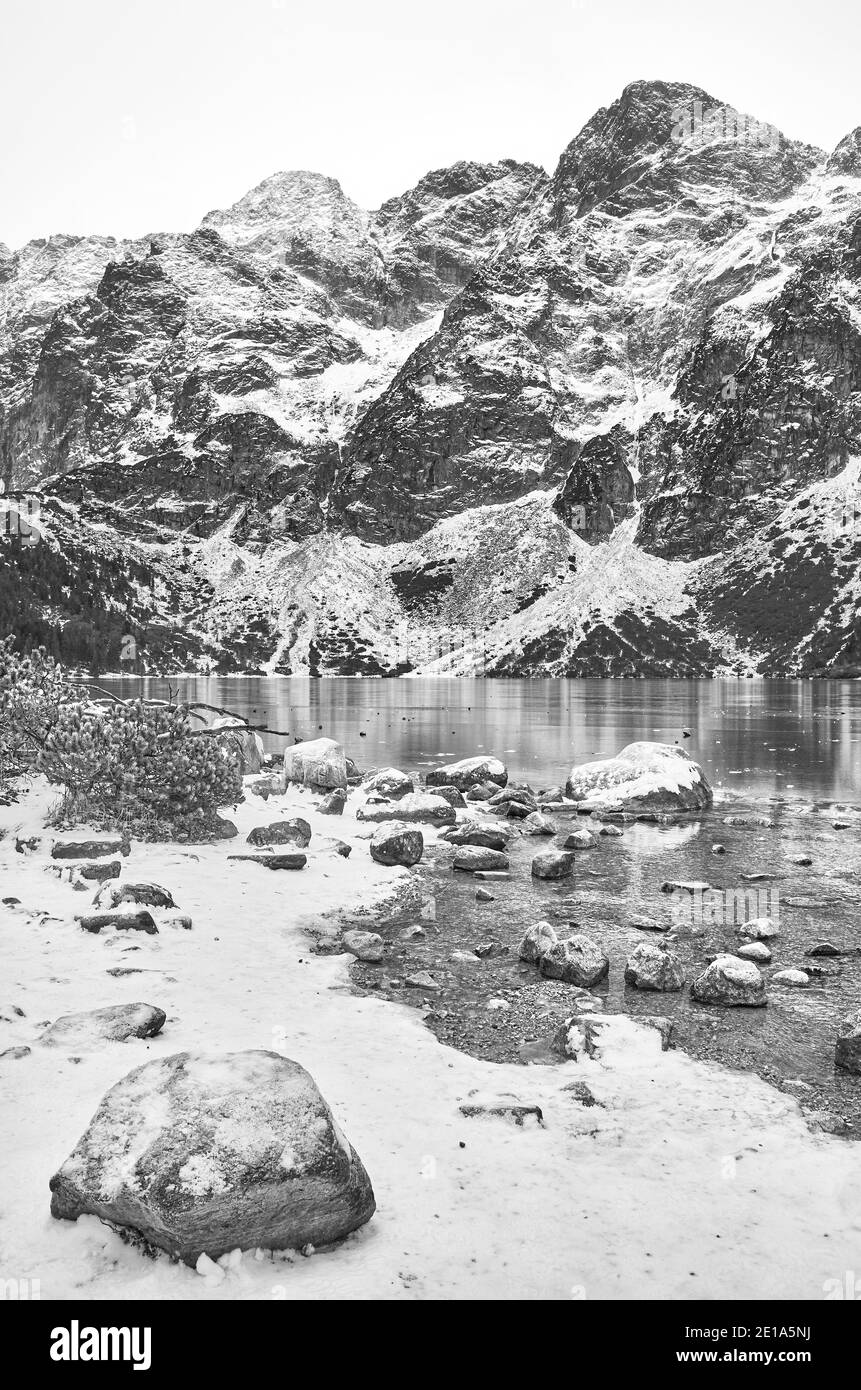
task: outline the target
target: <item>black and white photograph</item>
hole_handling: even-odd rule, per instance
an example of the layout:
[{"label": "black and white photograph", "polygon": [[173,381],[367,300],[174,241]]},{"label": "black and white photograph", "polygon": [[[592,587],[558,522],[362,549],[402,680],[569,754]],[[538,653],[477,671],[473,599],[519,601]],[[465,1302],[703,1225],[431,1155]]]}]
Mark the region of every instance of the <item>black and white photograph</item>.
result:
[{"label": "black and white photograph", "polygon": [[576,1347],[607,1327],[623,1358],[648,1336],[653,1370],[686,1363],[808,1364],[849,1338],[861,1281],[861,13],[850,1],[729,0],[715,7],[670,0],[440,0],[431,8],[377,0],[2,0],[0,249],[0,1289],[7,1319],[42,1316],[27,1363],[59,1375],[100,1362],[163,1373],[170,1315],[214,1340],[252,1315],[264,1341],[293,1325],[284,1303],[561,1303]]}]

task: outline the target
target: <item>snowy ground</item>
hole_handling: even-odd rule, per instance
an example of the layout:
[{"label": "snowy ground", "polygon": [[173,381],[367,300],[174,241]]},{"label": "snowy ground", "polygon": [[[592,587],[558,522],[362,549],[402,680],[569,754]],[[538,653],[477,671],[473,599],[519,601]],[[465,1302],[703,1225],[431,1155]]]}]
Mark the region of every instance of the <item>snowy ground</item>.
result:
[{"label": "snowy ground", "polygon": [[[753,1077],[659,1051],[658,1034],[621,1020],[601,1059],[533,1067],[493,1066],[441,1046],[423,1023],[419,1010],[349,993],[349,956],[312,956],[305,928],[322,913],[373,902],[410,878],[407,870],[377,867],[367,853],[367,824],[313,813],[311,795],[296,791],[266,804],[251,795],[235,816],[242,835],[284,813],[305,815],[314,830],[307,869],[297,874],[226,862],[242,841],[200,847],[134,846],[119,881],[154,880],[169,888],[195,924],[191,932],[165,926],[157,937],[88,936],[72,920],[91,899],[48,873],[51,836],[32,856],[15,853],[15,833],[39,833],[50,797],[38,785],[19,805],[0,809],[2,896],[20,898],[20,907],[0,907],[0,951],[4,960],[1,1015],[16,1003],[26,1015],[0,1024],[0,1049],[27,1044],[30,1056],[0,1059],[0,1090],[6,1139],[0,1159],[0,1278],[39,1279],[42,1299],[70,1298],[529,1298],[825,1298],[825,1283],[861,1266],[861,1149],[807,1130],[794,1101]],[[89,1121],[104,1091],[136,1064],[186,1049],[277,1049],[308,1067],[371,1175],[379,1208],[370,1223],[336,1249],[304,1257],[244,1254],[211,1277],[137,1252],[92,1217],[68,1224],[50,1217],[48,1182]],[[36,1042],[42,1023],[72,1011],[143,1000],[167,1011],[162,1035],[76,1054]],[[543,1107],[544,1128],[493,1117],[465,1118],[458,1109],[473,1090]],[[565,1087],[585,1080],[603,1107],[584,1108]],[[319,847],[332,834],[354,845],[349,861]],[[118,965],[145,972],[116,978],[105,973]]]}]

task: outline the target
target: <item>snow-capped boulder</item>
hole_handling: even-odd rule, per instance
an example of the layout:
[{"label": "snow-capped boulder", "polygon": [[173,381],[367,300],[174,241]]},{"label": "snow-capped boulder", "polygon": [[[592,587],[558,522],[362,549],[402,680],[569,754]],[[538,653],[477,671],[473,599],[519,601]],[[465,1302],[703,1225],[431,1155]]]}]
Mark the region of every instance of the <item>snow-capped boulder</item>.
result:
[{"label": "snow-capped boulder", "polygon": [[149,935],[158,934],[158,927],[150,912],[144,908],[138,911],[104,911],[78,917],[77,919],[81,928],[91,934],[98,934],[107,928],[113,927],[118,931],[139,931]]},{"label": "snow-capped boulder", "polygon": [[551,979],[556,979],[588,989],[606,977],[609,972],[609,958],[594,941],[584,935],[579,934],[562,941],[558,941],[539,957],[538,963],[541,974]]},{"label": "snow-capped boulder", "polygon": [[563,849],[568,850],[594,848],[596,842],[593,836],[587,830],[578,830],[568,834],[563,843]]},{"label": "snow-capped boulder", "polygon": [[311,828],[307,821],[300,817],[295,817],[274,822],[267,825],[254,827],[247,837],[246,843],[256,846],[262,846],[274,844],[293,844],[302,849],[307,847],[311,838]]},{"label": "snow-capped boulder", "polygon": [[510,868],[510,862],[508,856],[504,853],[487,847],[472,845],[463,845],[457,847],[451,866],[456,870],[473,873],[478,871],[505,872]]},{"label": "snow-capped boulder", "polygon": [[213,721],[212,726],[213,730],[225,731],[230,735],[230,740],[238,750],[241,758],[241,771],[243,776],[258,774],[261,770],[264,754],[264,745],[259,735],[249,729],[241,718],[230,716],[220,716]]},{"label": "snow-capped boulder", "polygon": [[807,986],[810,981],[810,977],[806,971],[795,969],[786,969],[776,971],[771,977],[771,982],[783,985],[787,987],[793,987],[797,988]]},{"label": "snow-capped boulder", "polygon": [[389,800],[395,800],[415,791],[414,779],[398,769],[389,767],[382,769],[371,775],[363,785],[364,789],[367,793],[376,793]]},{"label": "snow-capped boulder", "polygon": [[513,828],[505,825],[485,823],[467,819],[451,829],[442,832],[441,838],[450,844],[479,846],[503,852],[516,832]]},{"label": "snow-capped boulder", "polygon": [[519,958],[529,963],[536,963],[559,941],[553,924],[543,919],[528,929],[521,941],[518,950]]},{"label": "snow-capped boulder", "polygon": [[680,990],[685,982],[685,973],[677,957],[668,950],[653,944],[644,942],[636,946],[627,960],[624,977],[626,982],[639,989],[654,991],[668,992]]},{"label": "snow-capped boulder", "polygon": [[131,850],[128,841],[117,838],[113,839],[78,841],[56,841],[52,847],[51,854],[53,859],[79,859],[88,860],[113,856],[119,854],[127,856]]},{"label": "snow-capped boulder", "polygon": [[764,941],[773,939],[779,935],[779,928],[771,918],[757,918],[748,920],[736,927],[736,934],[750,941]]},{"label": "snow-capped boulder", "polygon": [[498,791],[498,784],[493,782],[479,782],[464,794],[467,802],[489,801]]},{"label": "snow-capped boulder", "polygon": [[772,953],[768,947],[761,941],[751,941],[739,947],[736,953],[740,958],[751,960],[759,964],[768,963],[772,960]]},{"label": "snow-capped boulder", "polygon": [[716,957],[692,983],[691,994],[698,1002],[734,1006],[763,1006],[767,1004],[765,981],[754,962],[724,953]]},{"label": "snow-capped boulder", "polygon": [[572,852],[561,850],[547,850],[534,856],[531,867],[532,876],[541,879],[559,879],[572,876],[574,864],[574,856]]},{"label": "snow-capped boulder", "polygon": [[838,1067],[856,1074],[861,1074],[861,1009],[853,1015],[847,1018],[841,1023],[835,1047],[835,1062]]},{"label": "snow-capped boulder", "polygon": [[122,1042],[130,1038],[147,1038],[159,1034],[166,1020],[166,1013],[161,1009],[145,1003],[130,1003],[63,1015],[45,1029],[39,1040],[47,1044],[83,1048],[102,1041]]},{"label": "snow-capped boulder", "polygon": [[368,1221],[376,1208],[371,1183],[361,1161],[340,1130],[311,1076],[298,1064],[272,1051],[251,1051],[212,1056],[185,1052],[150,1062],[130,1072],[106,1093],[81,1140],[50,1182],[52,1216],[62,1220],[92,1214],[117,1229],[130,1231],[192,1266],[204,1255],[214,1260],[233,1249],[296,1249],[333,1243]]},{"label": "snow-capped boulder", "polygon": [[402,822],[390,821],[380,826],[374,833],[369,845],[370,855],[378,864],[390,866],[398,865],[409,867],[419,862],[422,857],[424,846],[424,840],[421,831],[413,826]]},{"label": "snow-capped boulder", "polygon": [[700,766],[680,748],[656,742],[638,742],[626,746],[615,757],[572,767],[565,792],[582,810],[596,808],[631,811],[696,811],[712,805],[712,790]]},{"label": "snow-capped boulder", "polygon": [[98,890],[93,900],[95,905],[107,911],[112,911],[124,903],[157,908],[173,908],[177,906],[170,891],[157,884],[150,882],[127,883],[119,884],[107,882]]},{"label": "snow-capped boulder", "polygon": [[305,786],[328,789],[337,788],[347,790],[347,760],[343,747],[334,740],[325,737],[296,744],[285,751],[283,769],[279,781],[279,790],[283,793],[288,783],[300,783]]},{"label": "snow-capped boulder", "polygon": [[429,824],[433,826],[447,826],[456,824],[456,810],[440,797],[428,793],[418,792],[406,794],[396,801],[368,802],[356,811],[357,820],[376,822],[394,818],[401,821]]},{"label": "snow-capped boulder", "polygon": [[427,774],[426,781],[427,786],[448,785],[453,786],[462,792],[467,792],[478,784],[492,783],[499,787],[504,787],[508,779],[507,770],[502,762],[494,757],[478,756],[461,760],[432,770]]}]

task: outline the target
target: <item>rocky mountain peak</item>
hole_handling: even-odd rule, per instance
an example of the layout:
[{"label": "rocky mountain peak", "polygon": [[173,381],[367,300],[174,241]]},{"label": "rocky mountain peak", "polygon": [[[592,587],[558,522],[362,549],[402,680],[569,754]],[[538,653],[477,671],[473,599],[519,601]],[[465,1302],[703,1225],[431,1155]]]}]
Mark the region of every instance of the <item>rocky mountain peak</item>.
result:
[{"label": "rocky mountain peak", "polygon": [[828,158],[826,165],[826,172],[833,174],[843,174],[861,178],[861,125],[847,134],[837,145]]}]

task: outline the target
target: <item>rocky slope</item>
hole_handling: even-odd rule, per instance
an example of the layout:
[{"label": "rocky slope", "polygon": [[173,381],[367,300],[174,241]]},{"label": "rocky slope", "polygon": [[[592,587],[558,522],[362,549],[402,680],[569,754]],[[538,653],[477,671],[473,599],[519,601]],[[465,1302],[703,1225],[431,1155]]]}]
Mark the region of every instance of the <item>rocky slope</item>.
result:
[{"label": "rocky slope", "polygon": [[187,235],[154,235],[136,243],[60,237],[0,255],[0,462],[6,485],[41,487],[46,539],[31,549],[2,544],[0,614],[6,616],[15,587],[24,599],[23,640],[47,640],[62,657],[116,667],[122,631],[134,632],[150,668],[382,673],[422,670],[511,675],[659,675],[861,673],[861,489],[861,133],[850,132],[830,156],[758,123],[684,83],[637,82],[591,120],[564,151],[552,178],[532,165],[463,163],[432,173],[373,213],[356,208],[334,179],[304,172],[277,174]]}]

